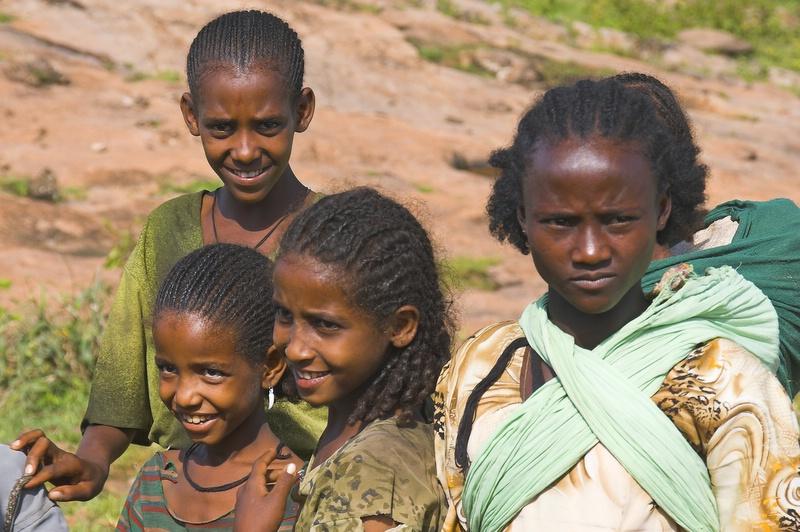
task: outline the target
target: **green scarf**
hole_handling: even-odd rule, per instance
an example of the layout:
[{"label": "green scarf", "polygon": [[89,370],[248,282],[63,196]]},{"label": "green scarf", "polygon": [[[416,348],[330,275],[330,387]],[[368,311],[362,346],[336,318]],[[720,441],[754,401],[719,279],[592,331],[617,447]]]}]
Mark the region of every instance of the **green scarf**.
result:
[{"label": "green scarf", "polygon": [[671,257],[653,262],[642,281],[644,289],[648,292],[668,269],[682,263],[692,264],[697,272],[705,271],[708,267],[732,266],[746,279],[754,283],[772,302],[778,315],[780,336],[780,365],[776,374],[791,398],[800,391],[800,230],[800,208],[788,199],[775,199],[766,202],[732,201],[719,205],[707,214],[705,221],[706,226],[727,216],[740,224],[730,244]]},{"label": "green scarf", "polygon": [[498,531],[504,528],[524,506],[570,470],[599,440],[664,511],[683,528],[694,531],[719,530],[718,516],[706,465],[666,415],[650,400],[670,370],[697,346],[717,337],[729,338],[751,352],[773,371],[777,368],[777,320],[774,308],[763,293],[729,267],[708,270],[705,276],[688,278],[680,289],[672,289],[685,279],[678,269],[664,276],[661,289],[647,309],[591,351],[575,346],[573,337],[560,330],[548,319],[546,295],[526,308],[519,322],[530,345],[553,369],[557,376],[533,393],[489,439],[468,471],[462,499],[471,531]]}]

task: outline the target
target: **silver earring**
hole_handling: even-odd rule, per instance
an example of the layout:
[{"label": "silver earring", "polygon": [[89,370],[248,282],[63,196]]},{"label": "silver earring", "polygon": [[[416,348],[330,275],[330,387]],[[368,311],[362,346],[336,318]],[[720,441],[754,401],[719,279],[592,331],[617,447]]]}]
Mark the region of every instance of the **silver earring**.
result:
[{"label": "silver earring", "polygon": [[271,409],[273,406],[275,401],[275,397],[274,392],[272,387],[270,387],[268,391],[268,409]]}]

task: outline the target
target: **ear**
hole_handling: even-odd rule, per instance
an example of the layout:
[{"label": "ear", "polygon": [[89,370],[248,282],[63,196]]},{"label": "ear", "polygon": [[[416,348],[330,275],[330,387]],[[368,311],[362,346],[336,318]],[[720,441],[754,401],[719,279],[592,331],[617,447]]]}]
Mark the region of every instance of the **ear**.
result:
[{"label": "ear", "polygon": [[526,228],[525,230],[526,224],[526,219],[523,205],[520,205],[517,209],[516,214],[517,220],[522,230],[523,234],[527,237]]},{"label": "ear", "polygon": [[262,381],[262,387],[266,389],[274,387],[278,384],[287,367],[286,360],[283,351],[279,350],[275,345],[271,345],[266,354],[266,363],[264,367]]},{"label": "ear", "polygon": [[315,96],[313,91],[310,87],[306,87],[301,90],[300,96],[298,96],[296,104],[297,122],[295,128],[295,132],[299,133],[305,131],[308,127],[313,117],[315,108]]},{"label": "ear", "polygon": [[390,321],[389,339],[392,345],[397,348],[403,348],[407,346],[412,342],[416,335],[420,318],[419,310],[414,306],[410,305],[404,305],[396,310]]},{"label": "ear", "polygon": [[200,136],[199,126],[198,117],[195,111],[195,107],[190,93],[187,92],[182,95],[180,102],[180,108],[185,122],[190,133],[194,136]]},{"label": "ear", "polygon": [[658,199],[658,209],[657,230],[660,231],[664,229],[669,219],[671,212],[671,195],[669,190],[667,190],[661,194]]}]

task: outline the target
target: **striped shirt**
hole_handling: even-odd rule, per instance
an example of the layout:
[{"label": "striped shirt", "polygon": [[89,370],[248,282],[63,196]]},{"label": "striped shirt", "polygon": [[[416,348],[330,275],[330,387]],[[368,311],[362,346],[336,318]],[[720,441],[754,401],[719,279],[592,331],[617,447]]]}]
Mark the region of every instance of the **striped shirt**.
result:
[{"label": "striped shirt", "polygon": [[[233,530],[235,514],[233,510],[212,521],[201,523],[189,523],[178,520],[168,507],[162,484],[162,480],[177,481],[178,475],[175,463],[162,452],[158,452],[142,466],[131,488],[117,524],[117,531],[161,531],[178,532],[199,530],[220,532]],[[292,532],[297,516],[298,505],[290,499],[287,502],[279,532]]]}]

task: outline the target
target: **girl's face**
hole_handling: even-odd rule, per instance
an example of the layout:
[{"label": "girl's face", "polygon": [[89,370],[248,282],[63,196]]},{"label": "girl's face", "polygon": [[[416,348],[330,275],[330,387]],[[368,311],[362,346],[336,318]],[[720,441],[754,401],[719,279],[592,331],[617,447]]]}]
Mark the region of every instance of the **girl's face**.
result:
[{"label": "girl's face", "polygon": [[262,67],[254,67],[242,73],[223,65],[206,71],[201,78],[198,94],[193,98],[190,93],[183,94],[181,107],[187,126],[192,134],[200,137],[208,162],[234,198],[242,203],[256,203],[264,199],[288,168],[294,133],[305,131],[313,115],[314,105],[313,92],[307,88],[293,101],[285,80],[278,72]]},{"label": "girl's face", "polygon": [[234,432],[247,432],[248,428],[258,429],[263,423],[264,389],[275,383],[280,376],[268,371],[265,357],[265,364],[258,367],[235,351],[235,336],[229,329],[214,326],[196,315],[167,312],[154,323],[153,331],[156,350],[156,364],[159,370],[159,397],[181,423],[193,441],[213,445],[219,444]]},{"label": "girl's face", "polygon": [[552,295],[558,296],[582,314],[598,314],[608,312],[619,305],[638,304],[642,297],[640,282],[652,258],[657,232],[663,229],[669,217],[671,203],[668,195],[658,193],[656,180],[648,160],[637,143],[615,141],[600,137],[585,139],[568,139],[554,143],[539,143],[528,162],[523,185],[524,212],[519,213],[521,223],[526,233],[533,260],[538,272],[548,284]]},{"label": "girl's face", "polygon": [[322,264],[312,257],[290,254],[281,258],[276,264],[274,274],[274,299],[276,310],[273,340],[278,350],[284,350],[289,368],[295,380],[298,393],[304,400],[315,406],[344,402],[357,399],[362,388],[383,364],[390,344],[401,346],[404,339],[400,339],[397,332],[385,330],[376,323],[374,318],[350,302],[343,291],[342,272],[337,268]]}]

